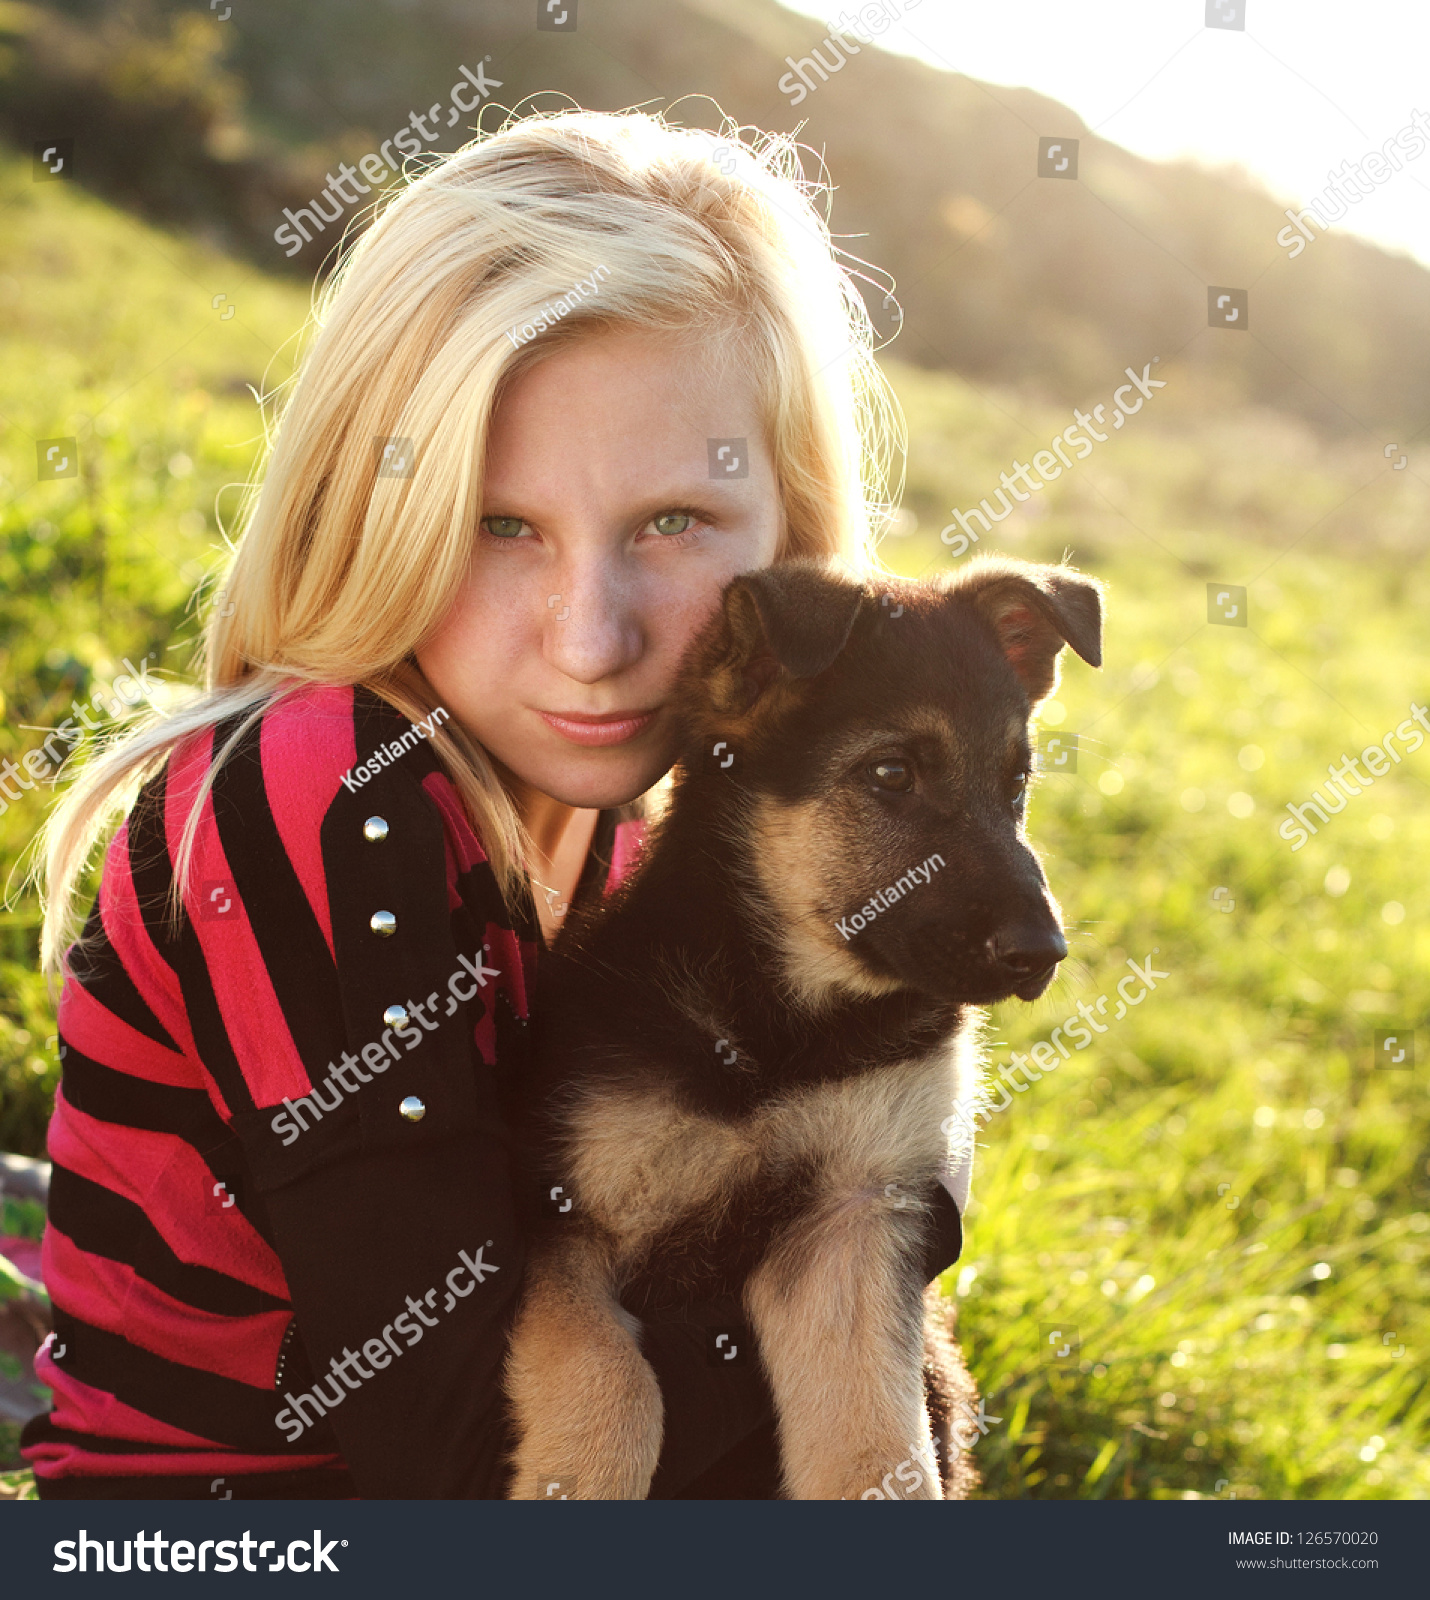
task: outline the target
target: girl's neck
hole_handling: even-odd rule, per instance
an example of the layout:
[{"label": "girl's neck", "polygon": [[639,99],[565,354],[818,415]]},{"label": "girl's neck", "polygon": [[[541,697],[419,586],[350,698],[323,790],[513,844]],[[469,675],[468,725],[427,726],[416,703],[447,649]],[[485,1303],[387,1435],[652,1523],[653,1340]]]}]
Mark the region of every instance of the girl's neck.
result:
[{"label": "girl's neck", "polygon": [[532,843],[533,857],[525,864],[533,883],[533,898],[545,938],[551,944],[558,932],[585,863],[599,816],[599,810],[576,808],[531,787],[507,770],[501,774]]},{"label": "girl's neck", "polygon": [[550,866],[561,853],[561,848],[568,834],[579,819],[592,818],[596,814],[581,810],[552,798],[518,781],[510,787],[523,824],[538,854],[535,870],[540,871],[540,861]]}]

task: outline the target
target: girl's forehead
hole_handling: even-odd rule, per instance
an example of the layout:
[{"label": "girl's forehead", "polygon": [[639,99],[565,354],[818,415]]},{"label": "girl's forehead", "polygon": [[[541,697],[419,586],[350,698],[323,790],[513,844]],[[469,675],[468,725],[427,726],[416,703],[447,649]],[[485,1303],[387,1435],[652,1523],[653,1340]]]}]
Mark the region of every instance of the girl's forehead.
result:
[{"label": "girl's forehead", "polygon": [[494,410],[487,445],[486,476],[488,491],[567,487],[580,483],[652,487],[656,479],[716,493],[736,491],[769,462],[754,379],[737,364],[703,361],[701,349],[688,339],[621,329],[566,343],[510,380]]},{"label": "girl's forehead", "polygon": [[531,364],[513,373],[502,387],[496,414],[538,406],[581,404],[587,393],[620,391],[644,406],[694,412],[707,397],[716,405],[753,409],[757,395],[756,375],[746,361],[732,359],[713,334],[703,337],[687,331],[651,330],[619,324],[553,340],[545,352],[534,352]]}]

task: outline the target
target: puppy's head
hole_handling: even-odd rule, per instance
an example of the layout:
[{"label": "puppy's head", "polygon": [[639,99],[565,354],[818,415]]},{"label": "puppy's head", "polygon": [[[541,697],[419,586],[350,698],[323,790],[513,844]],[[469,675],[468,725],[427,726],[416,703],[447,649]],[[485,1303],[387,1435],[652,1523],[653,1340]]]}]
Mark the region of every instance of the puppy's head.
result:
[{"label": "puppy's head", "polygon": [[1031,766],[1030,711],[1055,688],[1065,644],[1094,666],[1101,662],[1101,585],[1067,568],[985,557],[943,580],[860,585],[813,561],[786,563],[732,580],[719,611],[686,658],[679,695],[689,739],[682,760],[683,799],[729,842],[794,990],[812,1004],[848,993],[876,995],[907,988],[941,1000],[979,1004],[1042,993],[1066,952],[1057,909],[1023,828]]}]

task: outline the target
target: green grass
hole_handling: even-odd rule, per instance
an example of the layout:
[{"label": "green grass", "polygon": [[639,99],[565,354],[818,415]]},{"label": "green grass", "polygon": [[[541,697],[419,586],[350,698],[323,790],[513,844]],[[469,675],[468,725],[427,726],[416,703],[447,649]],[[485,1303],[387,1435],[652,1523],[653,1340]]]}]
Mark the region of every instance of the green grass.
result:
[{"label": "green grass", "polygon": [[[66,184],[34,184],[27,162],[0,155],[0,353],[0,756],[18,761],[95,689],[150,654],[151,670],[177,678],[188,663],[197,629],[195,594],[223,557],[217,510],[230,520],[262,434],[256,405],[244,385],[278,384],[290,373],[291,345],[308,307],[307,294],[286,284],[273,284],[202,247],[144,226]],[[16,892],[51,795],[42,785],[6,805],[0,825],[0,1149],[41,1155],[48,1104],[58,1077],[52,1009],[37,971],[38,907]],[[37,482],[37,439],[77,438],[81,476]]]},{"label": "green grass", "polygon": [[37,1498],[33,1490],[33,1475],[25,1468],[19,1453],[19,1437],[22,1425],[0,1421],[0,1499]]},{"label": "green grass", "polygon": [[[1298,851],[1276,834],[1288,801],[1301,802],[1344,755],[1357,754],[1430,698],[1430,573],[1403,535],[1425,503],[1424,484],[1376,470],[1373,450],[1345,448],[1305,463],[1300,437],[1265,418],[1243,418],[1243,430],[1178,414],[1107,444],[1079,470],[983,543],[1011,554],[1054,561],[1065,551],[1109,582],[1105,671],[1070,658],[1044,725],[1081,735],[1077,775],[1041,777],[1029,824],[1071,928],[1071,957],[1051,992],[1030,1007],[1012,1001],[989,1014],[995,1063],[1045,1037],[1078,1003],[1110,995],[1126,963],[1157,949],[1157,991],[990,1119],[982,1138],[963,1261],[949,1276],[971,1362],[999,1424],[977,1448],[991,1496],[1424,1497],[1429,1489],[1425,1294],[1430,1251],[1430,1152],[1424,1094],[1430,961],[1430,742],[1379,779]],[[886,547],[899,569],[917,573],[949,565],[931,530],[996,486],[998,470],[1049,440],[1060,421],[1005,394],[986,400],[945,379],[896,371],[915,436],[909,502],[925,507],[917,531]],[[1373,1028],[1419,1028],[1420,1064],[1413,1073],[1372,1067]],[[1250,585],[1250,624],[1245,630],[1206,623],[1207,579]],[[1080,1358],[1066,1369],[1040,1362],[1040,1329],[1064,1323],[1079,1330]],[[1202,493],[1168,493],[1190,459],[1202,461]],[[1251,502],[1276,520],[1253,543]],[[1265,481],[1252,498],[1242,473],[1255,460]]]},{"label": "green grass", "polygon": [[[1306,795],[1321,764],[1361,746],[1298,675],[1266,650],[1254,669],[1266,694],[1258,727],[1238,724],[1247,684],[1237,668],[1258,646],[1213,628],[1161,661],[1155,606],[1113,621],[1110,684],[1069,669],[1066,723],[1104,741],[1075,777],[1044,777],[1030,823],[1076,937],[1070,973],[1034,1007],[999,1006],[992,1021],[1013,1048],[1044,1036],[1077,1002],[1112,993],[1126,961],[1152,952],[1167,977],[1122,1021],[1014,1100],[988,1127],[959,1290],[974,1365],[1010,1423],[985,1446],[993,1493],[1209,1494],[1225,1479],[1244,1497],[1423,1495],[1427,1489],[1424,1278],[1430,1254],[1423,1077],[1372,1068],[1371,1028],[1396,1022],[1425,1031],[1424,861],[1430,836],[1423,784],[1409,772],[1383,780],[1298,854],[1275,835],[1279,802]],[[1037,1363],[1038,1326],[1066,1321],[1082,1335],[1077,1373],[1050,1372]],[[1347,693],[1379,727],[1399,719],[1409,696],[1370,681]],[[1129,664],[1160,659],[1159,682],[1130,694]],[[1253,743],[1270,758],[1248,775],[1237,756]],[[1234,818],[1225,801],[1249,793],[1256,809]],[[1178,694],[1178,669],[1201,679],[1193,697]],[[1324,886],[1334,868],[1351,875],[1339,898]],[[1190,814],[1179,797],[1194,786],[1207,798]],[[1233,910],[1212,909],[1219,886]]]},{"label": "green grass", "polygon": [[[1126,963],[1157,949],[1157,992],[992,1118],[982,1136],[963,1261],[946,1279],[994,1426],[977,1448],[991,1497],[1424,1497],[1430,1488],[1426,1378],[1430,1202],[1425,1076],[1429,1055],[1430,743],[1396,767],[1296,853],[1275,832],[1284,809],[1430,697],[1424,540],[1430,497],[1416,467],[1393,472],[1377,439],[1328,444],[1274,415],[1229,412],[1165,351],[1166,391],[984,543],[1032,559],[1072,558],[1109,582],[1105,671],[1071,660],[1044,724],[1081,735],[1078,773],[1039,781],[1030,823],[1071,930],[1072,957],[1047,997],[990,1014],[994,1060],[1044,1037],[1081,1001],[1112,994]],[[257,379],[302,323],[307,296],[114,214],[65,185],[31,185],[27,166],[0,161],[0,204],[15,221],[0,243],[0,686],[5,697],[0,753],[17,759],[88,685],[149,651],[180,672],[195,630],[190,597],[220,556],[214,497],[248,470],[257,436],[257,411],[237,380]],[[884,546],[893,565],[915,574],[951,564],[936,535],[950,511],[992,492],[1000,469],[1046,445],[1068,417],[1012,393],[989,394],[892,364],[912,432],[905,534]],[[53,1017],[35,970],[35,904],[17,897],[0,922],[0,1147],[38,1153],[54,1084]],[[1371,1030],[1392,1024],[1420,1029],[1421,1065],[1406,1074],[1371,1067]],[[46,804],[35,792],[0,814],[0,868],[13,875]],[[36,484],[34,438],[79,436],[85,477]],[[1206,582],[1248,585],[1252,620],[1245,630],[1206,624]],[[1042,1329],[1068,1324],[1081,1338],[1075,1363],[1041,1362]],[[239,308],[226,324],[209,300],[223,291]]]}]

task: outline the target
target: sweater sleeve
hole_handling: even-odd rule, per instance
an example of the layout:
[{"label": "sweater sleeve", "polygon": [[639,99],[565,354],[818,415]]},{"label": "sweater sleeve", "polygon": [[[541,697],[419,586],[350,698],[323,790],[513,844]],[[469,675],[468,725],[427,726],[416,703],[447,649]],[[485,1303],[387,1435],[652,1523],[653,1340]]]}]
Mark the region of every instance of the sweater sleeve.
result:
[{"label": "sweater sleeve", "polygon": [[424,766],[410,758],[367,761],[361,785],[344,780],[325,808],[295,801],[283,781],[294,773],[275,734],[256,761],[238,756],[221,768],[213,793],[213,830],[241,920],[226,926],[199,923],[204,960],[188,965],[196,1037],[246,1157],[253,1206],[283,1267],[295,1316],[275,1380],[275,1437],[293,1442],[309,1431],[335,1439],[361,1497],[387,1498],[501,1497],[509,1432],[501,1381],[507,1333],[523,1270],[523,1243],[514,1207],[509,1138],[499,1107],[496,1051],[487,1059],[475,1040],[493,1036],[497,978],[516,942],[481,927],[452,888],[441,810],[419,778]]}]

